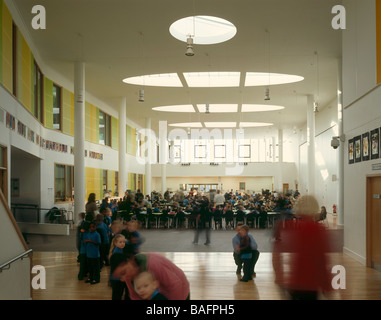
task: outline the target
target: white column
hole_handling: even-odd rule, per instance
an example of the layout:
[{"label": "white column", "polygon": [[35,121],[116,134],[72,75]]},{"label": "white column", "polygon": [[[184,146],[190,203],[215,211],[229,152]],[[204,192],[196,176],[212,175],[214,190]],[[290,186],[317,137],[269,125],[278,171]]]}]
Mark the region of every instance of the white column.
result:
[{"label": "white column", "polygon": [[307,179],[308,183],[308,194],[314,195],[315,191],[315,124],[314,103],[314,99],[313,95],[308,95],[307,98],[307,136],[308,158],[308,175]]},{"label": "white column", "polygon": [[[74,166],[75,170],[74,175],[74,197],[75,201],[74,212],[74,221],[77,222],[79,213],[85,212],[86,195],[85,176],[85,148],[84,144],[85,140],[85,64],[82,62],[75,62],[74,71]],[[104,195],[95,195],[100,198]]]},{"label": "white column", "polygon": [[[278,178],[276,179],[274,179],[274,185],[277,186],[276,189],[278,192],[282,192],[283,190],[283,144],[283,129],[278,129]],[[275,181],[278,180],[277,184],[275,184]]]},{"label": "white column", "polygon": [[163,196],[165,194],[163,193],[167,190],[166,181],[167,177],[166,173],[167,159],[168,155],[167,140],[167,121],[160,121],[159,124],[159,161],[161,168],[161,191]]},{"label": "white column", "polygon": [[119,108],[119,166],[118,181],[118,185],[119,197],[124,197],[128,185],[127,182],[127,168],[126,145],[126,98],[122,98]]},{"label": "white column", "polygon": [[[337,197],[338,201],[337,206],[337,211],[338,219],[337,223],[340,227],[344,225],[344,147],[345,141],[340,141],[340,145],[337,151],[338,151],[337,163],[338,167],[338,184],[337,193],[338,191]],[[337,75],[338,83],[338,134],[339,137],[343,136],[343,118],[342,95],[342,61],[340,58],[338,61],[338,77]]]},{"label": "white column", "polygon": [[145,166],[145,194],[151,196],[151,182],[152,178],[151,171],[152,151],[152,140],[153,138],[151,134],[151,118],[146,118],[146,131],[147,133],[145,139],[146,137],[147,149],[146,147],[147,153],[147,154]]}]

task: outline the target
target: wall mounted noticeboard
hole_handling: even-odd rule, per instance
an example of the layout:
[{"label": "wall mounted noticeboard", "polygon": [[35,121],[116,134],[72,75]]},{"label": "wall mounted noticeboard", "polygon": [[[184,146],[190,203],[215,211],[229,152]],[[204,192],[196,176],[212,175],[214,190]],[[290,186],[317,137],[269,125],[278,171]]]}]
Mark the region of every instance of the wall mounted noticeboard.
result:
[{"label": "wall mounted noticeboard", "polygon": [[361,135],[354,137],[354,160],[357,164],[357,162],[361,162],[362,154],[361,136]]},{"label": "wall mounted noticeboard", "polygon": [[378,128],[373,130],[370,132],[370,136],[371,154],[371,159],[378,159],[379,157],[379,130]]}]

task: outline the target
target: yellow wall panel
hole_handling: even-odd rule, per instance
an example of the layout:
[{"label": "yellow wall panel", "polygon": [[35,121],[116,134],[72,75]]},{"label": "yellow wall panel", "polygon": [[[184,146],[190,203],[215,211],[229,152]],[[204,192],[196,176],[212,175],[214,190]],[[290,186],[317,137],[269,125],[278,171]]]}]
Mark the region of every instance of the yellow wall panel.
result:
[{"label": "yellow wall panel", "polygon": [[22,91],[22,103],[27,110],[31,111],[32,103],[31,105],[32,95],[32,85],[31,81],[32,77],[31,62],[31,51],[22,34],[20,32],[21,40],[21,53],[22,61],[21,59],[22,77],[21,81]]},{"label": "yellow wall panel", "polygon": [[2,23],[1,27],[2,31],[1,37],[2,35],[2,83],[5,88],[12,92],[12,88],[13,84],[12,81],[13,77],[12,72],[12,17],[8,9],[2,0]]},{"label": "yellow wall panel", "polygon": [[74,136],[74,93],[70,93],[71,95],[71,135]]}]

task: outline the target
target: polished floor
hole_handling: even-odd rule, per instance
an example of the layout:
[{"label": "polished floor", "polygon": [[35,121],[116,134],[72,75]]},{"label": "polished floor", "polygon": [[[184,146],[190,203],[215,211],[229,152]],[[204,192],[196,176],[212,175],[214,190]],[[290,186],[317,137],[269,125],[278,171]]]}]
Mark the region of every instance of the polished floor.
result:
[{"label": "polished floor", "polygon": [[[262,252],[256,266],[256,276],[254,280],[246,283],[239,281],[240,276],[235,273],[236,269],[231,252],[160,252],[181,268],[185,273],[190,283],[192,300],[285,300],[289,298],[274,282],[274,274],[272,264],[272,252]],[[46,289],[32,290],[32,296],[33,300],[111,300],[111,289],[108,285],[109,267],[104,267],[101,273],[101,280],[99,284],[91,285],[77,279],[79,265],[76,252],[37,252],[33,256],[33,265],[41,265],[45,267],[46,273]],[[350,257],[340,252],[333,252],[328,254],[329,258],[329,267],[331,271],[334,265],[340,265],[344,267],[345,272],[342,276],[340,284],[345,285],[345,289],[335,289],[327,296],[319,296],[323,300],[381,300],[381,273],[366,267]],[[337,228],[335,220],[331,220],[329,224],[330,229]],[[332,273],[333,278],[337,273]]]},{"label": "polished floor", "polygon": [[[175,253],[161,253],[179,266],[185,273],[190,283],[192,300],[282,300],[288,298],[274,282],[274,275],[272,265],[272,253],[261,253],[256,268],[256,276],[254,280],[246,283],[239,281],[240,276],[235,274],[236,269],[231,253],[213,253],[199,252]],[[77,280],[78,268],[77,257],[75,253],[67,252],[63,253],[57,252],[34,252],[33,264],[45,266],[46,272],[46,289],[33,290],[33,300],[111,300],[111,290],[108,284],[109,271],[108,267],[103,268],[101,275],[101,282],[93,285]],[[365,267],[358,262],[347,256],[340,253],[329,253],[331,266],[342,265],[345,269],[345,289],[333,290],[329,296],[321,296],[320,299],[341,300],[381,300],[381,273]]]}]

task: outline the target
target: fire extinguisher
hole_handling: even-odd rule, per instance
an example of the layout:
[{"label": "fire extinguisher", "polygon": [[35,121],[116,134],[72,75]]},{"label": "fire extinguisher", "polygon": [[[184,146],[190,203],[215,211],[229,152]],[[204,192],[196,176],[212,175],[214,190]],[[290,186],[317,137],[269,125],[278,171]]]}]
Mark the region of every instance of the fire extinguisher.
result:
[{"label": "fire extinguisher", "polygon": [[336,214],[336,210],[337,208],[335,204],[333,206],[333,214]]}]

